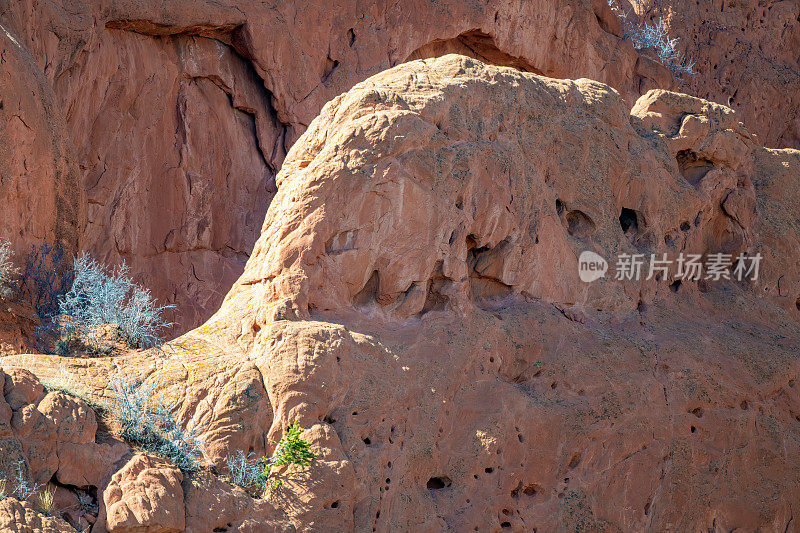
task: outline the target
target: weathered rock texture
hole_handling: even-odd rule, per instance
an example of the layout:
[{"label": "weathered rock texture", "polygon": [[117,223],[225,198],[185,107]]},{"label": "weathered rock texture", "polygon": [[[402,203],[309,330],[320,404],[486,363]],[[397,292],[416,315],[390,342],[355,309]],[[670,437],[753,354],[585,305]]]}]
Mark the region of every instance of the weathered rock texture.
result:
[{"label": "weathered rock texture", "polygon": [[[159,300],[177,304],[178,331],[186,331],[210,316],[241,271],[258,235],[256,230],[275,191],[273,180],[286,152],[326,102],[373,74],[408,60],[457,52],[488,62],[555,77],[596,79],[614,86],[630,105],[649,88],[676,88],[741,108],[747,123],[768,147],[798,146],[798,14],[800,7],[789,1],[762,8],[755,0],[734,5],[674,0],[650,9],[652,2],[634,2],[642,14],[662,12],[681,42],[697,60],[698,74],[682,87],[649,51],[640,56],[622,36],[619,22],[604,0],[386,2],[277,2],[270,6],[247,0],[205,1],[45,0],[8,2],[0,6],[0,22],[12,38],[30,51],[30,67],[10,71],[23,76],[2,82],[11,144],[27,147],[32,135],[14,117],[8,102],[31,98],[24,87],[39,86],[41,95],[28,104],[41,107],[58,120],[29,124],[39,134],[25,165],[18,155],[0,154],[1,164],[17,168],[0,188],[10,228],[23,228],[22,236],[0,227],[0,236],[13,238],[20,252],[37,240],[82,236],[82,247],[107,262],[127,261],[140,281],[152,288]],[[67,188],[71,195],[85,194],[87,199],[57,203],[47,195],[32,194],[29,175],[43,186],[63,174],[81,183]],[[68,230],[53,231],[54,224],[66,225]]]},{"label": "weathered rock texture", "polygon": [[[73,525],[94,523],[98,513],[91,511],[93,498],[89,490],[100,486],[116,469],[116,463],[129,452],[129,447],[118,441],[106,438],[98,439],[98,423],[95,412],[82,400],[58,390],[46,390],[36,377],[28,371],[19,368],[0,371],[0,382],[3,386],[0,401],[0,478],[5,480],[5,498],[0,503],[0,528],[4,531],[73,531],[70,527],[59,519],[42,516],[37,512],[38,492],[25,503],[11,497],[22,483],[31,488],[37,486],[44,490],[49,482],[58,482],[58,491],[71,495],[76,501],[74,508],[58,506],[59,514],[69,515]],[[77,495],[82,495],[85,503],[83,508],[77,505]],[[72,489],[71,494],[65,487]]]},{"label": "weathered rock texture", "polygon": [[689,77],[681,90],[728,106],[736,110],[740,118],[758,137],[760,142],[767,146],[800,148],[800,58],[797,52],[800,47],[800,4],[792,1],[768,2],[749,0],[730,2],[673,2],[661,0],[634,0],[633,4],[642,20],[663,19],[673,37],[680,38],[680,47],[691,57],[696,58],[699,75]]},{"label": "weathered rock texture", "polygon": [[[598,82],[556,80],[450,55],[401,65],[365,81],[329,103],[287,155],[262,231],[244,271],[211,321],[170,344],[164,357],[135,354],[111,360],[10,356],[0,359],[3,368],[26,367],[47,379],[64,369],[98,401],[109,398],[108,377],[120,370],[158,384],[182,420],[204,427],[209,461],[224,469],[224,455],[235,449],[266,454],[289,422],[298,420],[319,457],[308,470],[295,473],[281,493],[259,501],[203,473],[183,482],[187,530],[200,532],[204,520],[234,532],[293,527],[326,530],[607,530],[792,530],[800,497],[799,362],[800,231],[796,211],[800,186],[800,151],[761,148],[728,107],[672,92],[650,91],[630,110],[618,92]],[[612,260],[618,253],[761,253],[764,258],[757,282],[676,282],[673,275],[638,281],[601,280],[587,285],[577,277],[577,255],[588,248]],[[163,506],[178,505],[172,493]]]}]

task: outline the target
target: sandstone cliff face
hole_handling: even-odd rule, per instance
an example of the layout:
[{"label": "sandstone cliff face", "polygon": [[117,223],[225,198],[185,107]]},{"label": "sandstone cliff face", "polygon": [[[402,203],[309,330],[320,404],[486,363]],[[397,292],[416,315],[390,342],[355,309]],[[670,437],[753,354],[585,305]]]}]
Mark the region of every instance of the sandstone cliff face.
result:
[{"label": "sandstone cliff face", "polygon": [[799,61],[797,51],[800,46],[800,4],[789,1],[766,3],[750,0],[731,2],[665,2],[661,0],[636,0],[633,5],[643,20],[660,18],[665,21],[672,36],[680,39],[681,47],[688,55],[697,59],[699,75],[690,77],[681,91],[724,104],[736,110],[741,120],[758,135],[760,143],[772,147],[800,147],[800,117],[798,110],[800,99]]},{"label": "sandstone cliff face", "polygon": [[[766,146],[797,147],[798,69],[797,60],[798,8],[789,1],[767,10],[748,2],[712,15],[690,2],[674,1],[655,9],[649,2],[634,3],[640,13],[661,13],[698,61],[699,74],[683,87],[649,53],[639,54],[621,36],[620,23],[604,0],[560,0],[556,2],[523,2],[497,0],[479,4],[454,1],[430,3],[348,2],[334,7],[324,2],[278,2],[268,8],[258,2],[226,0],[222,2],[49,0],[41,2],[14,2],[0,6],[0,21],[12,37],[29,50],[39,69],[33,78],[49,81],[55,96],[52,114],[66,118],[66,132],[42,125],[43,135],[55,137],[75,154],[65,162],[83,186],[67,189],[86,198],[70,198],[57,214],[49,204],[38,211],[42,225],[67,224],[82,237],[82,247],[107,262],[127,261],[139,280],[151,288],[160,301],[178,305],[179,332],[192,328],[210,316],[241,271],[258,235],[256,230],[275,192],[274,177],[289,149],[326,102],[370,76],[404,61],[456,52],[488,62],[560,78],[590,78],[613,85],[631,106],[641,94],[652,88],[674,88],[742,108],[746,122]],[[7,216],[18,218],[27,212],[26,196],[5,190],[2,197],[15,207]],[[21,252],[31,243],[52,236],[32,227],[13,239]],[[30,160],[45,169],[49,155],[43,153]],[[712,39],[713,52],[698,46]],[[22,91],[6,84],[3,92]],[[14,176],[12,189],[23,187]],[[748,59],[737,62],[741,50]]]},{"label": "sandstone cliff face", "polygon": [[[211,527],[250,531],[291,527],[326,530],[668,530],[788,530],[796,520],[800,456],[797,442],[800,267],[796,259],[800,235],[795,209],[800,189],[800,151],[762,148],[729,108],[665,90],[648,92],[630,110],[618,92],[599,82],[558,80],[487,65],[462,55],[408,62],[373,77],[328,103],[288,154],[276,181],[278,190],[244,272],[212,319],[168,345],[164,358],[141,353],[115,358],[81,359],[10,356],[0,358],[3,369],[26,367],[45,379],[66,371],[97,401],[109,398],[108,379],[119,369],[153,383],[175,404],[179,418],[203,428],[207,460],[223,472],[225,454],[235,449],[264,454],[290,421],[299,421],[319,458],[268,499],[255,500],[205,472],[188,475],[179,494],[164,488],[180,483],[177,474],[145,457],[134,457],[97,485],[106,506],[98,520],[124,519],[149,531]],[[668,275],[635,282],[604,278],[588,285],[577,278],[577,255],[588,248],[612,260],[619,253],[760,253],[764,257],[758,281],[681,282]],[[123,513],[144,489],[144,478],[157,480],[150,505],[185,510],[183,526],[172,513]]]}]

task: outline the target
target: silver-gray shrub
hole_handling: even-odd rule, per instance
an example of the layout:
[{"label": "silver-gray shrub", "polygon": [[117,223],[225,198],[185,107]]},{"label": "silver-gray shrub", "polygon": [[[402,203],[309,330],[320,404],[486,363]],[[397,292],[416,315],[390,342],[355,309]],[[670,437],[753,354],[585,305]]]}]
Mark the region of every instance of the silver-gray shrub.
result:
[{"label": "silver-gray shrub", "polygon": [[[9,481],[3,478],[1,484],[3,487],[2,495],[0,495],[0,500],[7,496],[12,496],[21,501],[27,500],[37,493],[41,486],[40,484],[36,484],[29,482],[26,474],[23,470],[27,471],[27,466],[22,460],[18,460],[16,466],[16,476],[13,480]],[[6,494],[9,489],[10,493]]]},{"label": "silver-gray shrub", "polygon": [[171,408],[159,399],[155,386],[118,374],[110,385],[114,395],[112,406],[112,412],[119,427],[121,437],[156,455],[163,457],[185,471],[195,471],[203,455],[203,443],[199,436],[199,431],[193,427],[182,428],[175,418]]},{"label": "silver-gray shrub", "polygon": [[676,78],[680,80],[683,75],[695,75],[694,62],[684,57],[683,53],[677,49],[678,38],[670,38],[666,27],[661,18],[653,22],[640,21],[635,13],[627,13],[617,4],[616,0],[608,0],[608,4],[621,19],[624,36],[629,39],[637,50],[653,48],[661,63],[670,68]]},{"label": "silver-gray shrub", "polygon": [[126,335],[130,346],[144,349],[161,347],[162,341],[161,332],[173,325],[165,321],[163,313],[174,306],[161,306],[156,303],[149,290],[140,286],[133,281],[125,264],[113,269],[108,268],[93,259],[87,254],[82,254],[74,262],[74,279],[70,290],[59,299],[59,317],[62,334],[68,339],[75,338],[86,340],[91,339],[91,333],[99,326],[105,324],[116,324]]},{"label": "silver-gray shrub", "polygon": [[12,297],[16,292],[15,288],[19,274],[19,270],[14,265],[12,259],[14,255],[9,242],[0,238],[0,299],[7,299]]},{"label": "silver-gray shrub", "polygon": [[242,450],[237,450],[226,458],[226,463],[230,472],[231,480],[234,484],[244,489],[250,489],[263,490],[267,481],[264,465],[265,467],[264,458],[257,458],[252,452],[246,456]]}]

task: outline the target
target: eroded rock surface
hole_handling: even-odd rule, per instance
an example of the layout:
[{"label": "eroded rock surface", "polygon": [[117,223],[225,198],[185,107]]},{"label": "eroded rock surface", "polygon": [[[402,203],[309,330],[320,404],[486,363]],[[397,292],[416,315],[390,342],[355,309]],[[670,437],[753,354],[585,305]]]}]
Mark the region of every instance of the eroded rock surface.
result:
[{"label": "eroded rock surface", "polygon": [[[649,91],[630,110],[618,92],[598,82],[558,80],[487,65],[462,55],[408,62],[365,81],[329,103],[288,154],[277,180],[278,189],[244,273],[211,321],[171,343],[160,358],[141,353],[115,358],[81,359],[10,356],[0,359],[4,368],[25,367],[46,378],[64,368],[96,399],[109,398],[108,377],[121,370],[153,383],[175,404],[181,420],[203,426],[212,464],[223,470],[223,451],[267,453],[289,423],[298,420],[319,457],[309,469],[294,473],[280,493],[259,501],[228,485],[204,494],[196,485],[214,487],[214,479],[183,482],[187,529],[196,530],[206,507],[232,531],[255,531],[260,527],[377,530],[665,530],[788,530],[796,520],[800,466],[798,439],[800,334],[797,199],[800,189],[800,151],[762,148],[730,108],[674,92]],[[682,281],[671,275],[622,281],[609,275],[588,285],[577,277],[577,257],[588,248],[612,262],[618,254],[741,253],[763,255],[757,281]],[[28,385],[23,399],[39,395]]]},{"label": "eroded rock surface", "polygon": [[[650,51],[639,54],[623,36],[620,22],[605,0],[445,2],[346,2],[333,6],[328,3],[280,1],[269,7],[247,0],[204,1],[48,0],[11,2],[0,7],[6,49],[26,48],[26,66],[6,67],[25,76],[3,81],[7,138],[16,155],[5,154],[10,170],[0,195],[14,209],[6,210],[8,227],[23,228],[23,235],[0,232],[0,237],[11,237],[20,253],[41,240],[64,240],[73,251],[77,243],[105,262],[127,261],[136,275],[162,302],[177,304],[175,332],[184,332],[209,318],[243,268],[258,235],[258,227],[275,192],[274,178],[286,153],[326,102],[368,77],[405,61],[457,52],[491,63],[560,78],[592,78],[616,87],[630,106],[650,88],[678,89],[736,107],[764,146],[798,147],[798,9],[792,1],[763,6],[753,0],[725,7],[685,1],[632,2],[644,20],[661,15],[696,62],[698,73],[681,85]],[[40,87],[27,107],[45,105],[46,122],[15,119],[16,99],[31,99],[25,87]],[[33,190],[55,190],[55,196],[34,194]],[[51,180],[70,185],[48,189]]]}]

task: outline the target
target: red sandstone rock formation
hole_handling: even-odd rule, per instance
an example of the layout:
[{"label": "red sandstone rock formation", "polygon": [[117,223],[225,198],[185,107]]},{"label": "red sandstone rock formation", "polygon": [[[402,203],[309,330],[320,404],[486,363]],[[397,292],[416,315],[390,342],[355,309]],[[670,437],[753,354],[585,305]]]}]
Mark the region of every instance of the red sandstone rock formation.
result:
[{"label": "red sandstone rock formation", "polygon": [[[109,399],[108,378],[119,370],[159,385],[159,394],[175,403],[178,418],[202,428],[209,465],[224,473],[224,455],[235,449],[265,454],[290,421],[299,421],[319,458],[268,499],[256,499],[217,478],[212,467],[183,479],[182,494],[165,488],[179,483],[177,473],[140,454],[94,485],[103,496],[106,524],[121,524],[119,529],[264,531],[291,527],[330,530],[688,530],[791,530],[797,508],[800,453],[797,442],[800,267],[796,259],[800,236],[796,212],[800,191],[800,151],[762,148],[730,108],[681,94],[652,90],[630,107],[615,90],[597,81],[550,79],[451,55],[403,64],[367,80],[328,103],[288,154],[259,238],[244,271],[211,321],[171,343],[160,358],[144,352],[115,358],[77,359],[29,355],[0,357],[0,367],[14,379],[4,398],[14,416],[67,412],[63,395],[44,392],[20,366],[47,380],[66,372],[97,402]],[[609,276],[588,285],[577,278],[577,256],[588,248],[611,260],[619,253],[760,253],[763,257],[758,281],[678,282],[673,275],[621,282]],[[38,454],[33,459],[43,476],[62,471]]]},{"label": "red sandstone rock formation", "polygon": [[[78,245],[107,262],[127,261],[136,275],[162,302],[177,303],[180,331],[189,330],[211,315],[241,271],[258,235],[258,228],[275,190],[273,180],[285,154],[326,102],[365,78],[407,60],[456,52],[552,77],[591,78],[614,86],[630,105],[650,88],[674,88],[736,107],[765,146],[799,147],[798,130],[798,6],[790,1],[763,8],[754,1],[725,6],[678,1],[634,3],[642,16],[661,14],[697,64],[698,74],[682,86],[647,52],[641,56],[622,36],[620,24],[604,0],[576,0],[469,3],[454,1],[428,3],[348,2],[334,6],[324,2],[279,2],[269,8],[255,1],[222,1],[14,1],[0,6],[4,48],[27,59],[3,81],[5,133],[15,153],[0,153],[5,177],[0,196],[12,209],[5,211],[0,237],[11,237],[20,253],[41,240],[64,240],[72,251]],[[30,156],[20,157],[32,136],[16,118],[17,98],[27,99],[26,112],[48,117],[29,126],[37,132]],[[59,185],[46,194],[33,193],[54,180]],[[23,87],[39,87],[33,100]],[[12,39],[31,52],[19,53]]]}]

